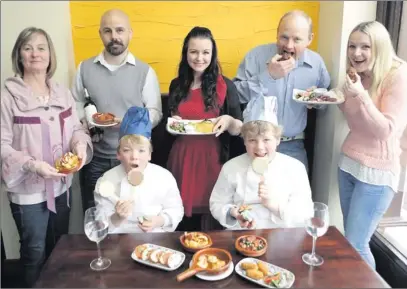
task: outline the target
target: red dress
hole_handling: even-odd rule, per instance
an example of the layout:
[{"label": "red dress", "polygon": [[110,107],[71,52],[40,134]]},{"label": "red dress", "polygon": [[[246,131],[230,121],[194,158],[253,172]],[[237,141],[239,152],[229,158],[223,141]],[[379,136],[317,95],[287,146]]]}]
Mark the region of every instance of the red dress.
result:
[{"label": "red dress", "polygon": [[[182,135],[177,137],[171,149],[168,161],[168,168],[173,174],[178,184],[183,202],[185,212],[185,216],[190,217],[192,213],[204,214],[209,212],[209,199],[213,188],[217,180],[222,166],[219,160],[220,156],[221,145],[219,139],[213,135],[201,136],[194,136]],[[201,88],[191,90],[187,99],[179,104],[178,109],[178,114],[181,118],[195,120],[210,118],[215,118],[219,116],[219,109],[213,109],[206,112],[201,91]],[[217,86],[218,101],[220,108],[223,104],[225,99],[227,86],[222,77],[220,77]]]}]

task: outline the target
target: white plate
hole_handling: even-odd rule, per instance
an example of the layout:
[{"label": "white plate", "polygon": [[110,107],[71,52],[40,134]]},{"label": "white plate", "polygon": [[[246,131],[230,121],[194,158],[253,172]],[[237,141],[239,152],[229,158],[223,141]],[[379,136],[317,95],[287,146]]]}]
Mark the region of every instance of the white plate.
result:
[{"label": "white plate", "polygon": [[[204,121],[202,120],[189,120],[183,119],[179,120],[169,117],[167,121],[167,123],[166,128],[169,133],[176,135],[212,135],[216,134],[216,132],[206,133],[196,132],[196,131],[192,129],[191,131],[183,132],[179,132],[174,130],[170,128],[170,125],[174,122],[181,122],[185,124],[192,123],[198,123]],[[214,123],[216,119],[214,118],[213,118],[207,120],[211,120]]]},{"label": "white plate", "polygon": [[94,120],[90,120],[89,123],[89,124],[94,126],[97,127],[103,128],[104,127],[112,127],[118,125],[116,124],[120,124],[116,122],[111,124],[98,124],[94,122],[92,121]]},{"label": "white plate", "polygon": [[278,288],[291,288],[295,280],[295,275],[291,272],[287,270],[269,263],[260,260],[255,258],[243,258],[235,267],[235,269],[236,273],[246,279],[264,287],[273,288],[277,288],[272,285],[268,285],[262,280],[264,279],[256,280],[251,278],[247,276],[246,277],[246,272],[241,267],[241,263],[245,262],[256,263],[261,262],[267,265],[271,274],[275,274],[279,272],[281,272],[283,277],[281,283],[280,283]]},{"label": "white plate", "polygon": [[322,101],[308,101],[300,100],[296,98],[296,95],[301,92],[306,92],[306,90],[294,89],[293,90],[293,94],[292,96],[293,100],[299,103],[311,105],[320,105],[339,104],[344,102],[344,97],[341,91],[336,89],[334,89],[324,93],[322,89],[319,88],[315,90],[318,93],[332,97],[336,98],[338,100],[334,102]]},{"label": "white plate", "polygon": [[[231,262],[227,270],[220,274],[215,275],[211,275],[204,272],[200,273],[197,273],[195,276],[200,279],[208,281],[218,281],[226,278],[232,274],[233,272],[234,266],[233,262]],[[192,263],[192,259],[189,265],[191,268]]]},{"label": "white plate", "polygon": [[173,271],[177,269],[182,265],[185,260],[185,254],[179,251],[164,247],[152,244],[147,243],[145,244],[139,244],[141,245],[145,245],[150,249],[158,249],[162,250],[166,252],[170,252],[181,256],[180,262],[175,267],[171,268],[160,263],[155,263],[150,260],[146,260],[146,261],[143,260],[138,258],[134,252],[134,249],[131,255],[131,258],[137,262],[153,267],[167,271]]}]

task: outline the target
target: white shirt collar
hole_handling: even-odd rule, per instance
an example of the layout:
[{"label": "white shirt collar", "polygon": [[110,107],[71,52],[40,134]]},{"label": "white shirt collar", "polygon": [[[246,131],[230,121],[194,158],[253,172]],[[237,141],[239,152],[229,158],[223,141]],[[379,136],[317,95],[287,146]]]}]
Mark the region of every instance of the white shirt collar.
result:
[{"label": "white shirt collar", "polygon": [[[130,52],[129,51],[125,60],[120,66],[125,65],[123,64],[128,63],[132,65],[136,66],[136,63],[134,55]],[[104,57],[104,51],[102,51],[99,55],[95,57],[94,62],[95,63],[99,62],[103,65],[106,66],[110,66],[106,61]]]}]

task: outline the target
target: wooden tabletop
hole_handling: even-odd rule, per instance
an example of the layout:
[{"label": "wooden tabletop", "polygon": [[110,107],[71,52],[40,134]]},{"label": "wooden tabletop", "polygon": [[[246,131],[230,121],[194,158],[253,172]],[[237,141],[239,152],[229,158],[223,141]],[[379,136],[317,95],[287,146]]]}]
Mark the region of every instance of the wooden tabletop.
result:
[{"label": "wooden tabletop", "polygon": [[[112,264],[106,271],[96,272],[91,270],[89,264],[97,255],[96,244],[88,240],[85,235],[66,235],[61,238],[44,267],[36,286],[51,288],[59,287],[106,288],[200,288],[251,288],[260,286],[241,277],[235,272],[225,279],[218,281],[206,281],[193,277],[181,283],[176,282],[176,275],[186,270],[192,257],[191,253],[185,252],[186,259],[179,269],[169,272],[144,265],[136,262],[130,258],[133,249],[139,244],[150,243],[178,250],[184,251],[178,239],[182,232],[171,233],[129,234],[110,235],[101,243],[103,255],[111,259]],[[213,247],[227,249],[232,255],[234,264],[245,258],[234,249],[234,242],[237,237],[248,233],[262,236],[268,240],[268,251],[260,259],[289,270],[295,274],[294,288],[389,288],[388,284],[381,278],[379,274],[368,266],[335,227],[330,227],[327,233],[318,239],[316,245],[316,253],[322,256],[325,261],[323,265],[318,267],[310,267],[302,261],[302,255],[311,251],[312,239],[303,228],[287,229],[270,229],[247,231],[213,231],[209,233],[213,241]]]}]

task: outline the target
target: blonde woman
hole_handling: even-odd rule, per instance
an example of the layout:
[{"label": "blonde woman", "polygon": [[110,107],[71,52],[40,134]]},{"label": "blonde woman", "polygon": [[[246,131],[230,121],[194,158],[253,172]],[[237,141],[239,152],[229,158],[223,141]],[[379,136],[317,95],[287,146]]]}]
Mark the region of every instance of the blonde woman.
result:
[{"label": "blonde woman", "polygon": [[388,208],[397,189],[399,183],[400,139],[407,122],[407,64],[396,56],[389,34],[385,27],[377,21],[360,23],[354,28],[349,37],[347,51],[347,68],[356,70],[356,78],[354,83],[347,74],[343,90],[346,100],[340,107],[343,112],[349,126],[350,130],[343,144],[339,165],[338,177],[340,198],[346,237],[370,266],[375,267],[375,262],[369,247],[369,242],[381,218]]},{"label": "blonde woman", "polygon": [[12,213],[19,233],[21,246],[20,251],[27,286],[32,286],[36,280],[46,257],[52,250],[61,235],[68,233],[70,209],[70,199],[69,194],[73,176],[59,173],[54,167],[55,161],[67,152],[73,152],[82,159],[81,167],[93,157],[91,138],[82,127],[77,116],[73,97],[68,89],[52,80],[56,67],[56,56],[54,47],[50,37],[44,30],[32,26],[23,30],[18,37],[12,52],[12,65],[16,76],[5,80],[5,87],[1,92],[1,144],[2,178],[6,185]]},{"label": "blonde woman", "polygon": [[[250,101],[243,114],[244,122],[241,132],[247,153],[232,159],[224,164],[210,197],[210,209],[213,216],[223,226],[228,229],[256,229],[280,227],[290,227],[303,226],[312,213],[312,206],[311,191],[305,166],[299,160],[275,151],[279,144],[282,130],[278,125],[276,111],[277,98],[273,97],[265,97],[261,96]],[[260,173],[253,163],[259,160],[263,161],[264,172]],[[242,211],[241,207],[250,208],[249,213]]]}]

